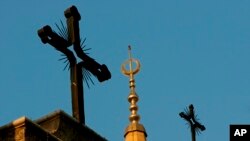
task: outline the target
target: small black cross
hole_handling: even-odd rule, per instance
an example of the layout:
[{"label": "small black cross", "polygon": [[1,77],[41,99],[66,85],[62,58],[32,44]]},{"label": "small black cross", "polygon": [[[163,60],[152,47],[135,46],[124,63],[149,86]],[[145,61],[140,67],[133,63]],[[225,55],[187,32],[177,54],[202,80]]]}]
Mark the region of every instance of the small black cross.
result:
[{"label": "small black cross", "polygon": [[[83,85],[82,78],[83,80],[83,75],[82,71],[88,71],[96,77],[100,83],[111,78],[111,74],[106,65],[104,64],[100,64],[86,54],[84,52],[81,46],[79,23],[81,17],[76,7],[72,6],[65,10],[64,14],[67,20],[67,28],[66,32],[67,40],[53,31],[50,26],[47,25],[42,28],[38,30],[38,34],[44,44],[48,43],[54,47],[57,50],[61,52],[65,55],[69,62],[70,66],[71,91],[72,99],[72,105],[73,117],[81,123],[85,124],[84,105]],[[82,61],[78,62],[73,52],[67,48],[73,45],[73,49],[76,54]]]},{"label": "small black cross", "polygon": [[196,132],[199,132],[199,130],[203,131],[205,130],[205,126],[201,124],[198,122],[194,113],[194,106],[191,104],[189,107],[189,111],[184,112],[186,113],[182,112],[179,114],[181,118],[185,119],[189,124],[191,127],[191,129],[192,141],[196,141],[196,136],[195,138]]}]

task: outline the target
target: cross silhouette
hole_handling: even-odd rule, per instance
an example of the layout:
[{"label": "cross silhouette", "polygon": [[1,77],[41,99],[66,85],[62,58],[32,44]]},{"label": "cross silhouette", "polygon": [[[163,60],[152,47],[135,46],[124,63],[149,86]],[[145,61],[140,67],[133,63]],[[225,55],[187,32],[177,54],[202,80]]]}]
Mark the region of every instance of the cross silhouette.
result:
[{"label": "cross silhouette", "polygon": [[[47,43],[54,47],[57,50],[64,54],[69,62],[70,72],[71,87],[72,105],[73,117],[81,123],[85,124],[84,104],[83,85],[83,71],[88,73],[89,72],[97,78],[100,83],[111,78],[111,74],[106,65],[104,64],[100,64],[86,54],[84,52],[81,46],[79,23],[81,17],[76,7],[72,6],[65,10],[64,14],[67,20],[67,27],[66,34],[67,38],[62,37],[64,36],[59,35],[52,30],[50,26],[47,25],[42,28],[38,30],[38,35],[43,43],[45,44]],[[73,49],[78,58],[82,59],[78,62],[73,52],[68,48],[73,45]]]},{"label": "cross silhouette", "polygon": [[199,130],[203,131],[205,130],[205,126],[201,124],[198,122],[194,113],[194,106],[191,104],[189,107],[189,111],[182,112],[179,114],[181,118],[185,119],[189,124],[191,127],[191,129],[192,141],[196,141],[196,132],[200,132]]}]

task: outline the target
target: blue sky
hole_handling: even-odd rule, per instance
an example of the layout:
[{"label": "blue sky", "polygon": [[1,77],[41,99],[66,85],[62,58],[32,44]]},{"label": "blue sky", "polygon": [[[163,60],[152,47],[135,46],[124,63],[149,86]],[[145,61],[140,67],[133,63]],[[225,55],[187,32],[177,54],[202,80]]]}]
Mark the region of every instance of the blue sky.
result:
[{"label": "blue sky", "polygon": [[148,140],[159,141],[163,139],[183,141],[191,140],[189,128],[178,114],[184,110],[189,104],[193,104],[201,122],[206,126],[207,130],[197,137],[197,141],[224,141],[229,140],[229,124],[250,124],[250,119],[250,86],[250,55],[250,11],[249,7],[250,1],[244,0],[239,1],[233,0],[176,0],[134,1],[130,0],[124,1],[111,0],[107,1],[69,1],[65,2],[44,0],[45,1],[29,0],[25,1],[3,0],[0,4],[1,29],[0,38],[0,126],[10,122],[24,115],[34,120],[60,108],[71,115],[71,99],[70,94],[69,71],[63,71],[65,63],[57,61],[60,57],[60,53],[47,44],[43,44],[37,35],[37,30],[47,24],[56,30],[55,24],[65,20],[63,13],[65,9],[72,5],[76,5],[82,17],[80,24],[81,36],[87,38],[86,43],[87,47],[92,48],[88,53],[100,63],[107,65],[112,74],[112,79],[101,84],[94,78],[95,84],[89,90],[85,85],[85,112],[87,125],[111,141],[123,140],[124,129],[128,124],[128,118],[129,114],[127,98],[129,92],[128,79],[120,71],[121,64],[127,59],[127,46],[131,44],[133,56],[141,61],[142,67],[140,73],[136,75],[136,91],[140,97],[139,106],[139,114],[148,134]]}]

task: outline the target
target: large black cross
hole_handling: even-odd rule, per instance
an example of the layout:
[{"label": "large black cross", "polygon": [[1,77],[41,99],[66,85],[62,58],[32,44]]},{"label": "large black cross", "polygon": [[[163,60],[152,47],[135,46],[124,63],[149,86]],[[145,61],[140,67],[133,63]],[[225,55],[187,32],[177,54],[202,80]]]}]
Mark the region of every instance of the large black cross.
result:
[{"label": "large black cross", "polygon": [[199,123],[196,118],[194,111],[194,106],[191,104],[189,107],[189,111],[182,112],[179,114],[181,118],[185,119],[189,124],[191,128],[191,131],[192,141],[196,141],[196,132],[199,132],[199,130],[203,131],[205,130],[205,126]]},{"label": "large black cross", "polygon": [[[65,10],[64,14],[67,20],[67,40],[53,31],[50,26],[47,25],[42,28],[38,30],[38,34],[44,44],[48,43],[54,47],[57,50],[61,52],[65,55],[69,62],[70,66],[71,93],[72,97],[72,107],[73,117],[81,123],[85,124],[84,104],[83,85],[83,75],[82,71],[85,70],[91,72],[95,76],[96,76],[100,83],[111,78],[111,74],[106,65],[104,64],[101,65],[92,58],[85,54],[81,47],[79,23],[81,17],[76,7],[72,6]],[[67,48],[73,45],[73,49],[76,54],[82,61],[78,62],[73,52]]]}]

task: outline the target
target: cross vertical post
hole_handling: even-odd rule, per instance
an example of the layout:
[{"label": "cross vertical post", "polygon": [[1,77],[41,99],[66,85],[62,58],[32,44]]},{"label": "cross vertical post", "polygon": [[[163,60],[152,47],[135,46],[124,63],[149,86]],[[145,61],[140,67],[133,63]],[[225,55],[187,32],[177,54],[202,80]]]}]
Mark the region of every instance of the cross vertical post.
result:
[{"label": "cross vertical post", "polygon": [[71,89],[72,105],[72,111],[73,117],[79,121],[81,123],[85,124],[84,104],[83,84],[82,79],[82,74],[80,66],[77,64],[74,65],[74,66],[70,68]]},{"label": "cross vertical post", "polygon": [[191,131],[192,141],[196,141],[196,135],[194,126],[191,126]]},{"label": "cross vertical post", "polygon": [[[75,64],[70,70],[71,70],[71,75],[72,101],[72,105],[73,117],[74,117],[81,123],[85,124],[84,104],[83,101],[84,97],[83,90],[82,84],[83,86],[82,77],[82,72],[81,67],[79,64]],[[68,41],[72,43],[73,45],[74,50],[78,49],[78,53],[79,52],[83,53],[81,49],[80,43],[79,22],[81,18],[81,17],[76,7],[74,6],[72,6],[64,11],[64,14],[67,20],[68,37]]]}]

